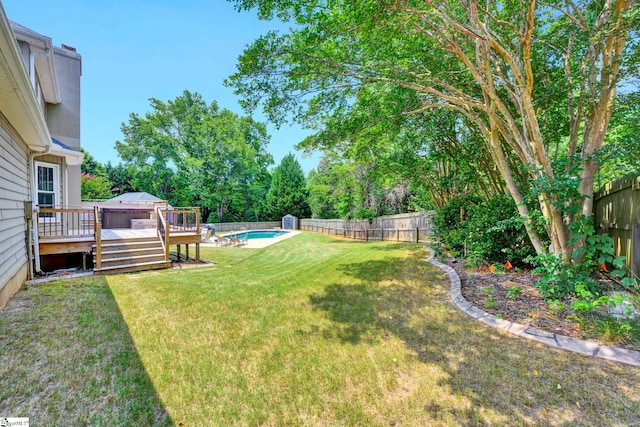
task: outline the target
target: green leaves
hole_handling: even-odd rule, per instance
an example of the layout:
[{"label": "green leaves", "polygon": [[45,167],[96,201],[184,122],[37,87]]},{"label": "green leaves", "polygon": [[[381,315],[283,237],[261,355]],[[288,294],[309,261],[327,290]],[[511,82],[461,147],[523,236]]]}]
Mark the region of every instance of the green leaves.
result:
[{"label": "green leaves", "polygon": [[271,220],[278,220],[287,214],[291,214],[299,218],[309,218],[311,213],[307,200],[308,194],[305,177],[301,167],[294,155],[290,153],[283,158],[281,163],[273,170],[271,184],[269,190],[266,196],[266,209]]},{"label": "green leaves", "polygon": [[262,180],[261,176],[273,159],[265,150],[269,140],[265,126],[248,117],[240,117],[227,109],[220,109],[215,101],[208,105],[199,94],[186,91],[180,96],[166,102],[154,98],[150,100],[151,110],[142,117],[132,113],[128,123],[121,124],[125,141],[116,143],[116,149],[127,164],[133,167],[133,180],[139,189],[167,199],[175,206],[200,206],[203,210],[203,218],[208,218],[210,210],[217,212],[217,219],[221,222],[230,208],[240,218],[249,207],[258,205],[264,197],[265,188],[255,193],[253,183]]},{"label": "green leaves", "polygon": [[[294,25],[286,34],[270,33],[255,41],[239,59],[238,71],[227,80],[250,110],[262,106],[269,119],[280,125],[290,119],[317,131],[299,146],[304,149],[332,150],[363,168],[371,165],[390,176],[416,190],[422,205],[441,206],[460,194],[475,194],[488,201],[507,190],[515,202],[535,249],[541,254],[549,244],[556,255],[579,241],[568,242],[571,233],[566,226],[578,215],[591,213],[592,180],[610,117],[618,79],[637,68],[638,9],[635,2],[616,3],[589,1],[579,3],[526,1],[489,2],[480,6],[475,2],[332,0],[319,2],[286,0],[235,0],[238,10],[257,9],[260,18],[280,18]],[[631,153],[632,144],[617,137],[616,144]],[[614,123],[632,124],[633,114]]]}]

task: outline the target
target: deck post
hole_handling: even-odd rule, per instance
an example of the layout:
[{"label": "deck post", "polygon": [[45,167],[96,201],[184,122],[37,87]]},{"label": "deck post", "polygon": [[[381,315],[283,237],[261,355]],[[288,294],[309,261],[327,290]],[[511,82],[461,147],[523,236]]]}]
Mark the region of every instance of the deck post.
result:
[{"label": "deck post", "polygon": [[94,206],[94,230],[96,245],[96,268],[99,269],[101,268],[101,222],[99,216],[99,211],[98,206]]},{"label": "deck post", "polygon": [[168,208],[163,215],[165,215],[166,224],[165,225],[165,261],[169,261],[170,259],[169,253],[170,245],[170,231],[171,225],[169,224],[168,217]]}]

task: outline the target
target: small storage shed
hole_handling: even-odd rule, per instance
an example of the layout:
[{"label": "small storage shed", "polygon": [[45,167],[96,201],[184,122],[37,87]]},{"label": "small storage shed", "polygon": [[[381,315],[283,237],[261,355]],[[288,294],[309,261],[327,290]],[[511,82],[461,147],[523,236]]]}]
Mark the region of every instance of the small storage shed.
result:
[{"label": "small storage shed", "polygon": [[282,229],[292,230],[297,229],[298,229],[298,218],[290,214],[286,214],[282,219]]}]

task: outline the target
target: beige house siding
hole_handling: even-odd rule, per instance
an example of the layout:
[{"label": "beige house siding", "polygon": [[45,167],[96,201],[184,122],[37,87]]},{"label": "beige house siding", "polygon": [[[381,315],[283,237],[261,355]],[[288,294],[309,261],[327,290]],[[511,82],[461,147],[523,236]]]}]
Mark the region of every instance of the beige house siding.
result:
[{"label": "beige house siding", "polygon": [[[67,146],[78,149],[81,147],[81,116],[80,112],[81,106],[81,85],[82,65],[81,56],[74,51],[64,48],[54,47],[54,59],[59,88],[60,104],[47,104],[46,111],[47,123],[52,136]],[[66,175],[67,181],[66,188],[68,193],[63,200],[70,206],[81,206],[81,169],[80,165],[66,165]]]},{"label": "beige house siding", "polygon": [[0,308],[4,307],[9,298],[13,295],[27,278],[28,268],[28,261],[26,239],[26,226],[24,204],[29,198],[30,190],[28,169],[28,147],[18,136],[0,111]]},{"label": "beige house siding", "polygon": [[44,155],[35,157],[34,161],[38,163],[44,163],[48,164],[59,165],[58,172],[58,189],[59,199],[56,204],[59,207],[63,205],[66,205],[65,201],[67,197],[67,194],[65,194],[65,170],[64,159],[60,157],[51,155]]}]

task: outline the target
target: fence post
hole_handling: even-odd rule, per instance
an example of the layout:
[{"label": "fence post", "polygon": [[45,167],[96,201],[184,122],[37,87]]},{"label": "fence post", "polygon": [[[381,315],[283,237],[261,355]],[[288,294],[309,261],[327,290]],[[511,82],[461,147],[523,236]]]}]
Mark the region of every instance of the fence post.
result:
[{"label": "fence post", "polygon": [[369,232],[368,234],[368,229],[369,228],[365,229],[365,242],[368,242],[368,238]]},{"label": "fence post", "polygon": [[419,227],[416,227],[416,234],[415,243],[418,243],[419,241]]}]

